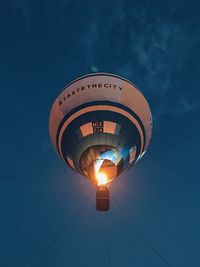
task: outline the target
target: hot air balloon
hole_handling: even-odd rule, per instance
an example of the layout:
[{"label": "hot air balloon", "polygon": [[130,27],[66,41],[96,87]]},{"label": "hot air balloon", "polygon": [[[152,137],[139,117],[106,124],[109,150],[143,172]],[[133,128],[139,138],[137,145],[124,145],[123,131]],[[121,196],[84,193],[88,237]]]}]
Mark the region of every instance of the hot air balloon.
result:
[{"label": "hot air balloon", "polygon": [[104,211],[108,210],[110,201],[108,185],[115,180],[115,178],[131,167],[143,156],[146,151],[150,141],[152,130],[152,115],[147,101],[141,92],[129,81],[117,75],[105,73],[93,73],[79,78],[66,85],[54,102],[50,114],[49,127],[50,136],[55,149],[61,158],[70,168],[91,181],[97,187],[96,198],[96,210]]}]

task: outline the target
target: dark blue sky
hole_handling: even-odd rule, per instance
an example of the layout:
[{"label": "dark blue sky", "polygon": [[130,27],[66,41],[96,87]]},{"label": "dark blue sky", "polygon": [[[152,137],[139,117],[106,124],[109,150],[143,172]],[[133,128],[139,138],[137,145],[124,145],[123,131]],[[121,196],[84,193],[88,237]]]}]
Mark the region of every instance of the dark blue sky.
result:
[{"label": "dark blue sky", "polygon": [[[167,267],[167,262],[174,267],[200,267],[200,193],[200,168],[198,150],[200,146],[199,136],[200,126],[200,93],[199,89],[200,75],[200,15],[200,1],[135,1],[117,0],[87,1],[59,0],[53,1],[7,0],[1,2],[0,13],[1,42],[0,49],[0,97],[1,131],[0,146],[1,150],[0,181],[0,252],[0,267],[78,267],[122,266],[131,267]],[[121,75],[130,80],[140,88],[149,101],[153,113],[154,123],[152,140],[148,150],[143,159],[131,170],[122,175],[110,188],[113,199],[110,213],[96,213],[95,208],[95,189],[84,179],[67,169],[55,153],[51,145],[48,130],[48,119],[51,106],[57,95],[64,85],[79,76],[95,71],[109,72]]]}]

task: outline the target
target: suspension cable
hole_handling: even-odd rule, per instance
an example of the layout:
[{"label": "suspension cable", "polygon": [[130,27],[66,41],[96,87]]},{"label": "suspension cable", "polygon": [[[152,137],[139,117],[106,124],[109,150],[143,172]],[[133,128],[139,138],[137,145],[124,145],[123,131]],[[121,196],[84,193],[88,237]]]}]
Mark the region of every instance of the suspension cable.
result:
[{"label": "suspension cable", "polygon": [[[71,218],[67,220],[63,226],[55,237],[49,244],[45,250],[42,254],[36,261],[35,264],[37,261],[38,265],[44,257],[48,255],[49,251],[53,248],[56,243],[61,237],[64,233],[69,225],[77,218],[84,209],[88,203],[88,202],[90,198],[88,197],[79,208],[71,217]],[[33,266],[35,266],[34,264]]]},{"label": "suspension cable", "polygon": [[[172,267],[172,266],[167,259],[163,256],[161,254],[152,244],[148,241],[147,240],[141,232],[136,226],[134,222],[134,224],[135,230],[138,235],[142,241],[146,244],[146,246],[150,248],[154,254],[158,256],[167,266]],[[119,214],[118,210],[118,206],[116,202],[116,201],[113,200],[113,196],[112,198],[112,201],[114,205],[114,207],[117,212],[118,216],[122,218],[123,220],[124,218]]]}]

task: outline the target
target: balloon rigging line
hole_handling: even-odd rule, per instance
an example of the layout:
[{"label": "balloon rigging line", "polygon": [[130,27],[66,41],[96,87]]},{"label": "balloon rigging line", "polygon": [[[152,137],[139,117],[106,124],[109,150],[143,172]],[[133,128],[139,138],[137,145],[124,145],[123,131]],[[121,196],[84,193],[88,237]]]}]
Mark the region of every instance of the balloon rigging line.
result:
[{"label": "balloon rigging line", "polygon": [[111,267],[111,262],[110,253],[109,246],[107,238],[108,234],[107,236],[107,231],[105,226],[104,224],[105,233],[104,234],[105,246],[106,250],[107,262],[108,267]]},{"label": "balloon rigging line", "polygon": [[38,261],[38,264],[40,260],[41,262],[41,259],[47,255],[48,255],[48,252],[52,249],[55,244],[61,237],[66,230],[67,226],[69,226],[79,215],[84,209],[88,203],[88,202],[90,198],[88,197],[80,207],[71,217],[71,218],[66,221],[62,228],[58,233],[56,237],[51,241],[44,252],[40,257]]},{"label": "balloon rigging line", "polygon": [[138,234],[145,244],[159,257],[167,266],[172,267],[172,265],[160,254],[158,250],[151,245],[149,241],[146,240],[146,238],[144,238],[143,234],[137,230]]},{"label": "balloon rigging line", "polygon": [[0,180],[4,181],[5,183],[6,179],[8,181],[17,181],[21,180],[22,181],[28,181],[26,182],[32,181],[36,181],[40,182],[41,180],[41,182],[45,181],[46,182],[51,181],[51,180],[43,178],[36,177],[20,176],[4,175],[0,175]]},{"label": "balloon rigging line", "polygon": [[55,180],[53,179],[49,179],[37,177],[22,176],[6,175],[0,175],[0,181],[4,182],[19,181],[23,181],[30,182],[34,181],[39,182],[53,182],[51,181],[59,182],[57,181],[62,182],[66,182],[67,179],[68,182],[69,183],[74,184],[78,183],[77,184],[84,182],[81,180],[75,180],[73,181],[68,179],[69,178],[65,179],[59,179]]},{"label": "balloon rigging line", "polygon": [[[147,241],[143,234],[140,232],[136,226],[135,224],[135,228],[136,232],[140,238],[147,246],[148,247],[155,253],[153,254],[156,254],[167,266],[172,267],[172,265],[166,260],[167,259],[163,257],[165,256],[162,256],[158,250],[154,247],[153,246],[149,241]],[[113,201],[113,197],[112,199],[113,203],[114,203],[115,209],[116,210],[118,215],[123,219],[121,216],[121,214],[120,216],[118,210],[118,206],[116,202],[117,201]]]}]

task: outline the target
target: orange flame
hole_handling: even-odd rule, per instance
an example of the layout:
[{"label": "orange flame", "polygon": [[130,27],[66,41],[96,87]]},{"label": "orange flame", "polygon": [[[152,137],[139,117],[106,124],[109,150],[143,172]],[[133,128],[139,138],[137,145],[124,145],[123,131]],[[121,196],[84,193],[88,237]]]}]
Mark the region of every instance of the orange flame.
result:
[{"label": "orange flame", "polygon": [[108,182],[108,178],[106,174],[102,172],[99,172],[96,177],[97,177],[98,185],[98,186],[103,185],[104,185]]}]

